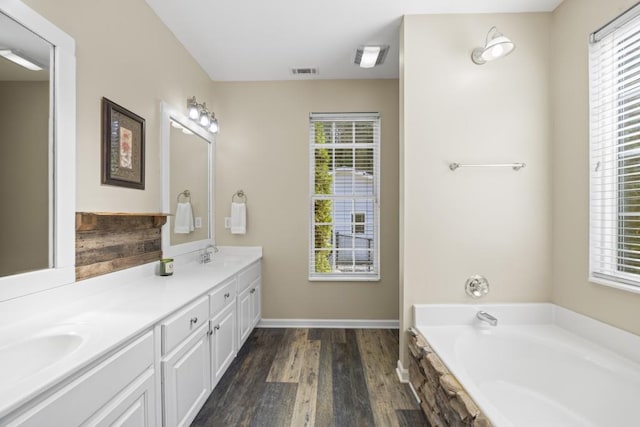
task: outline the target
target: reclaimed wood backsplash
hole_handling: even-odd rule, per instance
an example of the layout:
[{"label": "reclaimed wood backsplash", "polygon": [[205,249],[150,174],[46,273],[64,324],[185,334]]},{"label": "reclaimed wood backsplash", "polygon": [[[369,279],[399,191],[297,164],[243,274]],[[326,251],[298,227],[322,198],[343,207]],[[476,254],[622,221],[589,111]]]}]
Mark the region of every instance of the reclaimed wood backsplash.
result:
[{"label": "reclaimed wood backsplash", "polygon": [[76,217],[76,280],[81,280],[159,260],[162,256],[161,245],[161,228],[166,222],[167,214],[151,213],[116,213],[94,212],[77,212]]}]

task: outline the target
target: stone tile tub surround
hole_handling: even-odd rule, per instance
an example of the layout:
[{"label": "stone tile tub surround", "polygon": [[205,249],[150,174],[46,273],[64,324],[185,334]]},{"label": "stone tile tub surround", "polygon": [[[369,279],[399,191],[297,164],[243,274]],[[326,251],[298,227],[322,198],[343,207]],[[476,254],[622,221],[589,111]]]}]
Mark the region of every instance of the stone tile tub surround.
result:
[{"label": "stone tile tub surround", "polygon": [[[222,247],[209,264],[199,264],[199,252],[189,253],[175,258],[175,272],[173,276],[161,277],[156,275],[157,263],[146,264],[0,303],[0,347],[17,344],[24,340],[49,334],[64,333],[77,334],[83,338],[81,345],[65,358],[25,378],[16,379],[12,382],[0,381],[0,425],[2,417],[64,378],[90,364],[149,328],[168,315],[198,297],[207,293],[211,288],[227,279],[254,262],[262,258],[262,249],[258,247]],[[0,365],[6,368],[12,363],[20,363],[20,356],[9,360],[0,360]]]},{"label": "stone tile tub surround", "polygon": [[[501,427],[515,426],[520,427],[548,425],[577,426],[624,426],[637,424],[637,398],[640,394],[640,337],[552,304],[431,304],[413,306],[415,328],[494,426]],[[477,319],[476,312],[483,310],[498,318],[498,325],[493,327]]]}]

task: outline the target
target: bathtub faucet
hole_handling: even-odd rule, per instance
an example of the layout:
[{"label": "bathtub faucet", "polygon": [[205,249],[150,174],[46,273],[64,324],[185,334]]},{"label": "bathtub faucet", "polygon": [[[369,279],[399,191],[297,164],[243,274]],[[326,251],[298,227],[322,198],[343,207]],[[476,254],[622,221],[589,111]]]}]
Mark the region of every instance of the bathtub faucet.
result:
[{"label": "bathtub faucet", "polygon": [[497,326],[498,320],[497,318],[488,313],[484,311],[478,311],[476,317],[480,320],[488,323],[492,326]]}]

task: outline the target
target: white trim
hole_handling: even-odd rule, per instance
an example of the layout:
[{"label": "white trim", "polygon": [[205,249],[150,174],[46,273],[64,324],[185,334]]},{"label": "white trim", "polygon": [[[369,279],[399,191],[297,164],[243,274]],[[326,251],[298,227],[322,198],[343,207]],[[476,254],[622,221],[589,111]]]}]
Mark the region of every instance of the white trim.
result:
[{"label": "white trim", "polygon": [[[409,383],[409,370],[404,368],[401,360],[397,361],[396,373],[400,382],[405,383]],[[417,395],[413,389],[413,387],[411,387],[415,397],[418,402],[420,402],[420,400]]]},{"label": "white trim", "polygon": [[53,142],[53,182],[49,184],[53,194],[53,220],[51,220],[53,240],[51,247],[53,248],[52,267],[40,270],[0,278],[0,301],[11,299],[75,282],[75,221],[76,123],[76,64],[74,39],[36,12],[18,0],[0,0],[0,11],[50,43],[53,47],[53,77],[50,83],[53,85],[50,117]]},{"label": "white trim", "polygon": [[417,393],[417,392],[413,386],[409,381],[408,384],[408,385],[410,389],[417,404],[420,405],[422,401],[421,400]]},{"label": "white trim", "polygon": [[262,318],[256,327],[263,328],[333,328],[356,329],[398,329],[400,324],[398,320],[371,320],[349,319],[266,319]]}]

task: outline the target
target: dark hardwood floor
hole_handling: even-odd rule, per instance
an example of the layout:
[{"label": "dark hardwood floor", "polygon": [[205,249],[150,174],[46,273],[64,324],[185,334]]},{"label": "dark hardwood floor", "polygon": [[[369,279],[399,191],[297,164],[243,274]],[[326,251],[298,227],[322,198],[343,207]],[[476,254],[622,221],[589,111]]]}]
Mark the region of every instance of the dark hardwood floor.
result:
[{"label": "dark hardwood floor", "polygon": [[398,330],[348,329],[255,329],[193,422],[192,426],[338,426],[385,426],[411,427],[428,426],[426,419],[420,410],[408,386],[399,382],[395,372],[398,349]]}]

